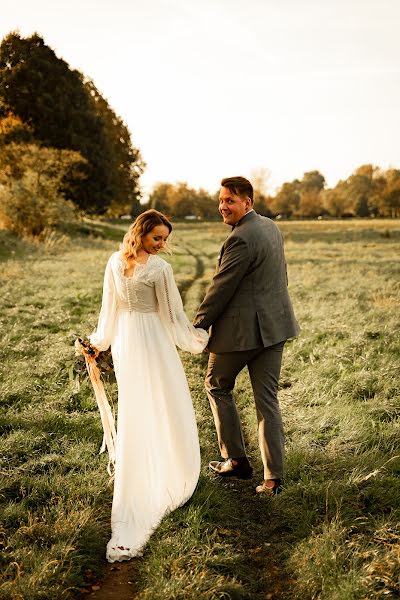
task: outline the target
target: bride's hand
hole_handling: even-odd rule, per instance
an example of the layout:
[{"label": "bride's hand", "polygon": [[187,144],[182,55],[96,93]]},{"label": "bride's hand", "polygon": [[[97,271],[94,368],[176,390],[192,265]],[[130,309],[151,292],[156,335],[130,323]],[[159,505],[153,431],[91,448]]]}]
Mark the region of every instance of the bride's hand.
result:
[{"label": "bride's hand", "polygon": [[96,347],[92,346],[91,347],[91,351],[87,350],[85,350],[85,353],[92,357],[97,358],[100,352]]},{"label": "bride's hand", "polygon": [[80,338],[79,338],[75,340],[74,348],[75,346],[75,354],[78,355],[87,355],[87,356],[96,358],[99,354],[99,350],[92,345],[90,345],[90,347],[85,346]]}]

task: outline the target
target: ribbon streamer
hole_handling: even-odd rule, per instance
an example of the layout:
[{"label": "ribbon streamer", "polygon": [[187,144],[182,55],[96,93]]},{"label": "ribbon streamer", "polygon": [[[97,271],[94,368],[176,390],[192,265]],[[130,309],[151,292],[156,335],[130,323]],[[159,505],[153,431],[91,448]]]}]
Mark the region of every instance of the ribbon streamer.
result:
[{"label": "ribbon streamer", "polygon": [[102,445],[99,454],[103,453],[107,447],[109,459],[107,471],[111,477],[113,476],[115,461],[116,432],[114,419],[104,388],[103,383],[101,379],[100,372],[97,366],[95,358],[85,353],[86,366],[94,391],[101,418],[104,433]]}]

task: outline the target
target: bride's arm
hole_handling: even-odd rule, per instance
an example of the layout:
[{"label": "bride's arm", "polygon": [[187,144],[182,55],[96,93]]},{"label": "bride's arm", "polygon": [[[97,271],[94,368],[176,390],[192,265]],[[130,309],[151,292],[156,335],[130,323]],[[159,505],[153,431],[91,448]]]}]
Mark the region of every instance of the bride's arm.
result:
[{"label": "bride's arm", "polygon": [[100,351],[108,349],[111,343],[113,334],[116,309],[116,291],[113,272],[111,266],[112,256],[108,262],[105,271],[103,287],[103,292],[101,309],[98,321],[98,325],[96,330],[89,337],[91,344]]},{"label": "bride's arm", "polygon": [[194,328],[187,318],[183,308],[182,300],[178,289],[175,282],[172,269],[167,262],[164,267],[159,273],[155,283],[155,289],[159,305],[160,316],[164,325],[172,337],[175,344],[180,348],[194,354],[201,353],[207,345],[208,341],[208,336],[207,332],[199,328]]}]

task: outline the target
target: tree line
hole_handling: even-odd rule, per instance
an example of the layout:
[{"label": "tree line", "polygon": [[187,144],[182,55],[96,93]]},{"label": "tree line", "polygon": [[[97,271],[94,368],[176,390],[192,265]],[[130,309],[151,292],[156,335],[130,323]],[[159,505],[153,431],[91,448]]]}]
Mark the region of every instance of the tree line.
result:
[{"label": "tree line", "polygon": [[35,235],[43,228],[43,222],[51,225],[59,210],[69,213],[75,209],[91,214],[119,213],[129,211],[140,212],[140,191],[139,180],[145,166],[139,150],[133,143],[127,126],[113,110],[91,80],[59,58],[37,33],[25,39],[13,31],[2,40],[0,47],[0,216],[3,224],[17,223],[22,234],[25,230]]},{"label": "tree line", "polygon": [[400,170],[393,168],[385,170],[370,164],[365,164],[356,169],[346,180],[341,180],[332,188],[327,188],[324,176],[318,171],[312,171],[305,173],[302,180],[297,179],[282,185],[275,196],[270,198],[269,206],[275,214],[280,214],[290,217],[316,217],[326,215],[337,217],[353,216],[358,217],[400,217]]},{"label": "tree line", "polygon": [[[256,173],[252,179],[255,195],[255,208],[258,213],[269,217],[298,218],[315,218],[323,216],[340,217],[400,217],[400,170],[395,168],[384,170],[370,164],[359,166],[346,180],[340,180],[334,188],[327,188],[324,176],[317,170],[304,173],[303,178],[284,183],[273,196],[265,191],[266,181]],[[191,188],[185,183],[159,183],[153,189],[146,204],[141,209],[154,208],[179,218],[190,216],[200,219],[212,219],[217,217],[218,192],[212,194],[202,189],[198,190]]]},{"label": "tree line", "polygon": [[[217,218],[218,191],[213,194],[204,189],[193,189],[185,183],[159,183],[155,185],[146,203],[141,203],[140,177],[145,167],[140,151],[133,143],[127,126],[111,107],[90,78],[73,69],[50,48],[38,34],[24,38],[12,31],[0,43],[0,227],[11,229],[20,235],[38,236],[61,221],[74,220],[78,211],[91,215],[120,216],[127,213],[134,217],[150,206],[177,218],[190,217],[204,220]],[[297,218],[315,218],[321,216],[400,217],[400,170],[394,168],[383,170],[368,163],[359,167],[345,180],[341,180],[334,188],[328,188],[324,176],[317,170],[304,173],[303,178],[284,183],[273,195],[266,191],[265,178],[259,174],[252,178],[255,189],[255,208],[261,214],[274,217]]]}]

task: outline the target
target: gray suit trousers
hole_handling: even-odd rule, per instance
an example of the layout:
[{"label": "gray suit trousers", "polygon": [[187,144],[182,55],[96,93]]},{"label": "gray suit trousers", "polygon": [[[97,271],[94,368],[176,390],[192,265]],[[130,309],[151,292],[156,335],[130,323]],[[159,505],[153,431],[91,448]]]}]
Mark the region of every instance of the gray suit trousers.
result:
[{"label": "gray suit trousers", "polygon": [[277,394],[284,341],[272,346],[243,351],[238,351],[218,354],[210,353],[205,384],[207,394],[214,418],[222,458],[236,458],[246,456],[241,424],[233,394],[236,377],[247,364],[253,391],[258,421],[258,436],[261,455],[264,467],[264,479],[283,479],[284,441],[284,435],[281,414]]}]

